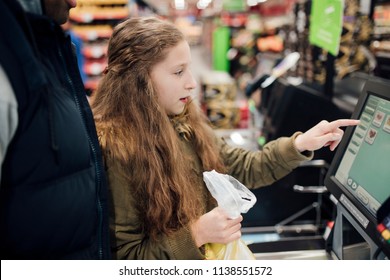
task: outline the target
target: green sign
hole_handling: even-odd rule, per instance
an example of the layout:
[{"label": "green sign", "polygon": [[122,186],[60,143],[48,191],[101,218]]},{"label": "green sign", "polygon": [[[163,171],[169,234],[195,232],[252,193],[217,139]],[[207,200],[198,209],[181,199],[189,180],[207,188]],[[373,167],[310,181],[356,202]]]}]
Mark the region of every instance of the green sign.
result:
[{"label": "green sign", "polygon": [[230,67],[230,64],[227,55],[227,53],[230,47],[230,28],[226,27],[221,26],[221,27],[216,28],[213,33],[212,51],[213,61],[213,69],[216,70],[228,72]]},{"label": "green sign", "polygon": [[315,45],[324,49],[328,51],[336,57],[339,51],[339,50],[343,19],[344,0],[312,0],[312,5],[310,21],[310,25],[309,40],[311,44]]}]

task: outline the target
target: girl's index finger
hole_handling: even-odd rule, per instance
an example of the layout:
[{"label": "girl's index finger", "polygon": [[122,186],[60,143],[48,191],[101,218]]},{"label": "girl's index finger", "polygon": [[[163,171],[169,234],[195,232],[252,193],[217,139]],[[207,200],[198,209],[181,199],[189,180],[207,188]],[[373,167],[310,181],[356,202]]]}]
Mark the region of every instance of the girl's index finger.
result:
[{"label": "girl's index finger", "polygon": [[350,119],[338,119],[340,120],[336,120],[329,123],[330,129],[332,130],[336,129],[340,127],[352,126],[356,126],[356,125],[360,124],[360,120]]}]

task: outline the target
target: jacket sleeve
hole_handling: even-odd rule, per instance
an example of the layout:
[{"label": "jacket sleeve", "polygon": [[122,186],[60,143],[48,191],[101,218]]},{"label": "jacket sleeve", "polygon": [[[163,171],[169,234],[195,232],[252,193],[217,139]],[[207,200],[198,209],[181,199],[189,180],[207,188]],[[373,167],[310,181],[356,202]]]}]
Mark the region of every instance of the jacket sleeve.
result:
[{"label": "jacket sleeve", "polygon": [[109,181],[110,195],[110,226],[112,249],[113,256],[119,259],[165,260],[170,259],[205,259],[200,250],[196,246],[190,231],[188,227],[182,228],[170,236],[161,235],[157,241],[149,239],[141,230],[141,222],[135,206],[136,201],[128,184],[124,178],[118,175],[119,166],[116,162],[111,161],[107,169]]},{"label": "jacket sleeve", "polygon": [[270,142],[265,145],[261,151],[250,151],[235,147],[231,147],[222,139],[219,140],[219,144],[221,148],[221,154],[225,164],[228,168],[228,173],[249,188],[256,188],[269,185],[287,175],[295,168],[299,166],[301,162],[309,160],[313,158],[313,152],[300,153],[294,146],[294,139],[302,132],[296,132],[292,137],[282,137]]}]

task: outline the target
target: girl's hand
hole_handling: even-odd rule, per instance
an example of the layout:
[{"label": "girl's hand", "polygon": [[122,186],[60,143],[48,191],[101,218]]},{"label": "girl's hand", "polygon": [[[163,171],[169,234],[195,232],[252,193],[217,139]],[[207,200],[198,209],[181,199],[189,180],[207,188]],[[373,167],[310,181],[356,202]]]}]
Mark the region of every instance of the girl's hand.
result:
[{"label": "girl's hand", "polygon": [[332,122],[324,121],[324,120],[319,123],[304,133],[298,136],[295,140],[295,146],[299,152],[308,151],[313,151],[329,145],[330,150],[333,151],[341,141],[344,131],[340,129],[340,127],[351,126],[357,126],[360,122],[359,120],[349,119],[340,119]]},{"label": "girl's hand", "polygon": [[219,243],[226,244],[240,238],[241,236],[241,222],[244,218],[240,215],[238,218],[230,219],[222,208],[217,207],[209,212],[203,215],[196,221],[191,225],[191,229],[196,245],[199,247],[207,243]]}]

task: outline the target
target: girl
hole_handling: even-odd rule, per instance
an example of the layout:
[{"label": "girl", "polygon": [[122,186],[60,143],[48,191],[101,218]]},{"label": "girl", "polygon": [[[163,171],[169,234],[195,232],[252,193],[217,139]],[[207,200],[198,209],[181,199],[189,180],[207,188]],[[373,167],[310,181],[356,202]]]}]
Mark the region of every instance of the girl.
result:
[{"label": "girl", "polygon": [[232,175],[248,187],[253,188],[268,185],[288,174],[303,161],[311,159],[314,150],[329,145],[332,150],[337,146],[344,132],[338,126],[357,125],[356,120],[340,120],[330,123],[324,121],[303,134],[299,132],[290,137],[281,138],[266,145],[263,150],[254,152],[228,146],[223,140],[214,136],[205,116],[193,100],[191,91],[197,86],[190,69],[191,60],[190,48],[183,35],[173,24],[154,18],[133,18],[117,25],[108,46],[108,68],[96,92],[93,108],[101,146],[103,150],[109,181],[110,196],[112,206],[110,220],[113,237],[113,253],[117,259],[204,259],[204,243],[228,243],[239,238],[242,218],[229,219],[222,209],[216,206],[203,181],[202,172],[212,170]]}]

